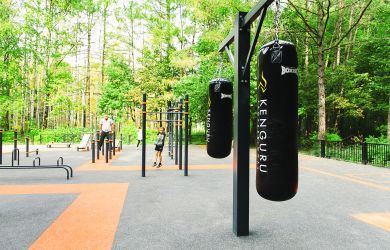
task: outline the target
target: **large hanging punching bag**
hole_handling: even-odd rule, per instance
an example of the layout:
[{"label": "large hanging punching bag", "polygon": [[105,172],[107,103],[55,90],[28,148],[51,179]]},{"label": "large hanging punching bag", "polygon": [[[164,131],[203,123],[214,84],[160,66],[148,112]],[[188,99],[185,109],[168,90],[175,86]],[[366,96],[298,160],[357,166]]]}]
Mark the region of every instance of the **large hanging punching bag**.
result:
[{"label": "large hanging punching bag", "polygon": [[232,136],[232,99],[233,89],[232,82],[225,79],[218,78],[210,81],[209,86],[209,108],[207,118],[207,151],[208,155],[214,158],[223,158],[228,156],[231,152]]},{"label": "large hanging punching bag", "polygon": [[298,77],[297,72],[298,62],[296,49],[293,43],[282,41],[274,41],[263,46],[258,57],[258,76],[257,129],[257,148],[256,171],[256,185],[257,191],[263,198],[274,201],[282,201],[290,199],[296,194],[298,185],[298,162],[297,139],[298,107]]}]

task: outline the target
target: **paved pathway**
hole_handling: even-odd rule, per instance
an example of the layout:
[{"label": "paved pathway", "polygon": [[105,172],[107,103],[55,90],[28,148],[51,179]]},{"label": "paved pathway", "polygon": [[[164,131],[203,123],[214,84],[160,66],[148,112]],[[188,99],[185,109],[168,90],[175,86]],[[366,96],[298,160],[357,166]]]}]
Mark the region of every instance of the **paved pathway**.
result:
[{"label": "paved pathway", "polygon": [[[125,146],[124,150],[117,155],[109,165],[101,161],[90,165],[90,152],[76,152],[75,148],[67,149],[41,149],[42,164],[54,164],[59,156],[64,156],[65,162],[75,168],[75,177],[67,182],[64,170],[0,170],[0,249],[197,249],[390,249],[390,170],[386,169],[301,155],[299,160],[300,170],[298,194],[292,200],[284,202],[271,202],[258,197],[255,188],[254,150],[251,156],[250,236],[236,238],[232,232],[232,183],[231,156],[221,161],[208,157],[203,147],[190,146],[190,159],[189,176],[185,177],[164,151],[164,166],[160,169],[152,168],[153,158],[153,147],[148,145],[146,178],[141,178],[141,151],[137,151],[134,146]],[[34,157],[26,158],[22,150],[21,155],[21,164],[31,164]],[[11,155],[6,153],[3,160],[6,165],[10,162]]]}]

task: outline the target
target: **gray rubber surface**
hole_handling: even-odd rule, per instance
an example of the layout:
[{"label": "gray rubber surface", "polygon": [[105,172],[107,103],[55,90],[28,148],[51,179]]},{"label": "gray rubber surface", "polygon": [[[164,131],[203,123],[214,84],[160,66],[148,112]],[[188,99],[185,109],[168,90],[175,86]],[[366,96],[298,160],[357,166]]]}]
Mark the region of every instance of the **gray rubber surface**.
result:
[{"label": "gray rubber surface", "polygon": [[[42,162],[54,164],[59,156],[64,156],[65,163],[75,167],[75,177],[67,182],[65,178],[65,172],[60,170],[0,170],[0,185],[18,184],[115,183],[129,183],[129,188],[113,246],[114,249],[390,249],[390,233],[380,228],[355,219],[351,215],[365,213],[382,213],[390,211],[390,184],[390,170],[381,168],[300,155],[299,192],[292,200],[284,202],[270,202],[257,195],[255,188],[255,170],[251,168],[250,201],[250,236],[235,237],[232,231],[232,169],[210,170],[192,170],[191,165],[201,165],[230,164],[232,159],[215,160],[208,157],[204,149],[197,146],[190,146],[190,169],[188,177],[184,177],[182,171],[177,170],[167,171],[162,170],[146,171],[147,178],[142,178],[140,171],[77,171],[77,167],[90,160],[90,152],[75,152],[75,148],[52,151],[41,151]],[[0,249],[25,249],[53,222],[74,199],[77,195],[42,195],[0,196]],[[140,169],[141,153],[132,145],[127,146],[113,165],[118,166],[133,166]],[[148,164],[152,164],[154,151],[152,144],[147,151]],[[168,159],[165,151],[163,165],[174,165],[174,161]],[[22,162],[30,163],[33,158],[27,159],[23,156]],[[256,158],[252,149],[251,154],[252,162]],[[4,158],[8,162],[10,157],[7,153]],[[376,188],[375,184],[385,188]]]},{"label": "gray rubber surface", "polygon": [[0,195],[0,233],[1,237],[0,242],[0,249],[27,249],[46,229],[71,203],[76,197],[76,195],[64,194],[66,195],[6,195],[8,196]]}]

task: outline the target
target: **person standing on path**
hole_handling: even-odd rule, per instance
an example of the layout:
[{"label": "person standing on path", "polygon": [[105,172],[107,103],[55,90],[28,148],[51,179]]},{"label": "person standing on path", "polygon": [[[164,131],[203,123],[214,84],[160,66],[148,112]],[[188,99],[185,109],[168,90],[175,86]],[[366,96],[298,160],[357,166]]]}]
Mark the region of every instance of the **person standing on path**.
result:
[{"label": "person standing on path", "polygon": [[142,130],[140,126],[138,128],[138,133],[137,131],[138,135],[137,150],[139,150],[139,145],[142,141],[143,137],[142,136]]},{"label": "person standing on path", "polygon": [[[153,165],[153,167],[157,166],[158,169],[159,168],[162,166],[162,157],[161,153],[162,153],[165,141],[165,130],[162,126],[161,128],[160,126],[159,131],[157,136],[157,140],[155,144],[155,150],[156,152],[155,161]],[[159,164],[157,165],[157,161],[159,158]]]},{"label": "person standing on path", "polygon": [[114,123],[112,119],[106,114],[105,114],[103,119],[101,119],[100,124],[100,132],[101,130],[100,137],[99,146],[99,150],[101,150],[101,146],[103,145],[105,138],[110,139],[108,134],[114,130]]}]

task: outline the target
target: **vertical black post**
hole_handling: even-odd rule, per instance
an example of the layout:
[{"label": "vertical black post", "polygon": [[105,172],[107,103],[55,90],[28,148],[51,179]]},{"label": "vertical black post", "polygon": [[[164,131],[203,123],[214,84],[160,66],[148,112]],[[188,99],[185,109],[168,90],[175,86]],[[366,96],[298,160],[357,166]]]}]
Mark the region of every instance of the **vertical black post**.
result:
[{"label": "vertical black post", "polygon": [[146,150],[146,95],[144,92],[143,96],[142,105],[142,177],[145,177],[145,168]]},{"label": "vertical black post", "polygon": [[39,138],[39,142],[41,146],[42,143],[42,135],[40,133]]},{"label": "vertical black post", "polygon": [[325,153],[326,148],[325,144],[325,140],[320,140],[320,155],[323,159],[324,158],[326,154]]},{"label": "vertical black post", "polygon": [[29,138],[27,137],[25,138],[26,144],[26,157],[29,157]]},{"label": "vertical black post", "polygon": [[171,112],[173,112],[172,107],[171,105],[170,110],[171,113],[169,114],[170,116],[170,124],[169,122],[170,126],[170,156],[171,160],[173,160],[174,154],[173,149],[174,151],[174,138],[173,140],[174,136],[174,113]]},{"label": "vertical black post", "polygon": [[121,132],[120,137],[120,150],[124,149],[123,148],[123,136]]},{"label": "vertical black post", "polygon": [[114,130],[113,135],[113,154],[115,157],[116,149],[116,133]]},{"label": "vertical black post", "polygon": [[168,139],[168,155],[170,158],[172,154],[171,150],[172,146],[171,135],[172,132],[171,127],[171,112],[170,114],[171,110],[170,111],[171,107],[171,101],[168,101],[167,110],[168,114],[167,112],[167,116],[168,124],[167,122]]},{"label": "vertical black post", "polygon": [[99,152],[101,147],[100,143],[104,144],[102,143],[104,142],[100,142],[100,134],[98,129],[96,132],[96,154],[98,161],[99,159]]},{"label": "vertical black post", "polygon": [[159,123],[161,128],[162,126],[162,112],[161,107],[159,113],[160,111],[159,116],[159,118],[160,122]]},{"label": "vertical black post", "polygon": [[130,145],[131,141],[131,137],[129,133],[128,138],[128,145]]},{"label": "vertical black post", "polygon": [[[105,146],[105,162],[108,163],[109,159],[109,143],[108,139],[105,139],[105,144],[104,142]],[[104,149],[103,150],[104,152]]]},{"label": "vertical black post", "polygon": [[192,144],[192,119],[190,116],[189,121],[189,143]]},{"label": "vertical black post", "polygon": [[0,165],[2,165],[3,153],[3,130],[0,130]]},{"label": "vertical black post", "polygon": [[[235,74],[234,85],[234,119],[233,126],[234,142],[233,165],[233,231],[238,236],[249,235],[249,167],[250,123],[250,83],[249,70],[244,73],[245,66],[250,47],[250,26],[244,27],[244,20],[245,12],[239,12],[235,22],[234,59],[234,70]],[[251,67],[247,65],[248,69]]]},{"label": "vertical black post", "polygon": [[175,165],[178,165],[178,113],[177,106],[178,108],[178,103],[176,102],[175,108],[175,112],[174,116],[175,116],[174,122],[175,130]]},{"label": "vertical black post", "polygon": [[91,144],[92,158],[92,163],[95,163],[95,140],[92,140]]},{"label": "vertical black post", "polygon": [[104,157],[106,151],[105,150],[105,143],[106,145],[105,140],[103,142],[103,139],[100,138],[100,140],[102,140],[102,141],[101,144],[102,142],[101,152]]},{"label": "vertical black post", "polygon": [[366,142],[363,142],[362,145],[362,162],[363,164],[367,164],[368,162],[368,146]]},{"label": "vertical black post", "polygon": [[182,150],[183,132],[183,110],[182,99],[180,100],[179,109],[179,143],[179,169],[182,170]]},{"label": "vertical black post", "polygon": [[96,157],[99,161],[100,155],[99,154],[100,150],[99,152],[100,139],[96,139],[96,156],[98,157]]},{"label": "vertical black post", "polygon": [[111,161],[112,157],[112,150],[113,152],[112,147],[112,140],[110,137],[109,142],[109,158]]},{"label": "vertical black post", "polygon": [[[13,137],[14,143],[14,150],[17,149],[17,131],[15,128],[14,133],[14,139]],[[16,160],[16,152],[14,155],[14,160]]]},{"label": "vertical black post", "polygon": [[189,133],[189,98],[188,94],[186,94],[184,104],[185,102],[185,113],[184,111],[185,117],[185,141],[184,158],[184,176],[188,176],[188,151]]}]

